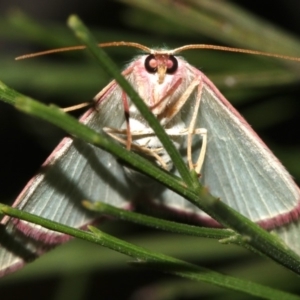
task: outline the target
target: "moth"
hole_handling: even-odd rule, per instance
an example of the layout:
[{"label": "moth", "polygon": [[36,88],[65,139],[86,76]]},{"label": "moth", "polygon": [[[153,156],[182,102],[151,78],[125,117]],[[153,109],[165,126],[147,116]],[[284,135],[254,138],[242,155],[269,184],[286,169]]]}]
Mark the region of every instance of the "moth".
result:
[{"label": "moth", "polygon": [[[122,73],[140,95],[150,110],[157,118],[190,168],[201,174],[200,181],[211,193],[245,216],[268,230],[272,230],[279,235],[287,245],[300,254],[299,224],[300,200],[299,188],[282,165],[244,119],[232,106],[209,79],[199,70],[177,55],[181,51],[200,48],[269,55],[264,53],[241,49],[202,45],[188,45],[173,50],[161,49],[152,49],[136,43],[114,42],[99,45],[103,47],[112,46],[131,46],[142,50],[146,53],[135,57]],[[75,138],[66,137],[58,145],[42,166],[40,171],[25,187],[13,205],[22,210],[77,228],[82,228],[95,220],[96,216],[81,205],[82,200],[102,201],[123,209],[134,209],[134,202],[146,199],[158,206],[178,213],[182,212],[197,222],[214,222],[211,218],[179,195],[123,164],[110,154],[100,149]],[[113,80],[94,97],[95,105],[80,118],[81,122],[101,133],[108,134],[115,140],[150,160],[167,171],[176,172],[169,156],[152,130],[126,94]],[[69,237],[23,221],[4,217],[1,223],[0,276],[10,273],[54,246],[67,240]]]}]

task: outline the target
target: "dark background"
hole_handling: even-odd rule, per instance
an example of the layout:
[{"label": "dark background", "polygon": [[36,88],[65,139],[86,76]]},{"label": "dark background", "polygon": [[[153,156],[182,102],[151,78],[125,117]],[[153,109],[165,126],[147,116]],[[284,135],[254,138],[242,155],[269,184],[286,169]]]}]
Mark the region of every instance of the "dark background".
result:
[{"label": "dark background", "polygon": [[[56,103],[61,106],[89,100],[106,84],[93,78],[88,80],[89,74],[82,74],[83,80],[90,81],[79,91],[72,91],[72,85],[78,85],[77,75],[61,78],[59,82],[47,86],[47,82],[42,82],[44,74],[51,74],[51,65],[66,69],[77,62],[77,56],[54,56],[17,63],[13,62],[13,57],[21,54],[65,45],[53,42],[55,33],[49,39],[49,44],[47,48],[47,35],[44,42],[34,42],[33,39],[17,38],[5,34],[7,23],[3,20],[13,12],[19,10],[45,26],[54,24],[63,28],[67,17],[72,13],[78,14],[87,25],[103,33],[104,40],[124,39],[121,36],[134,38],[139,42],[145,43],[149,46],[166,44],[178,46],[190,43],[207,43],[220,44],[225,42],[205,35],[191,34],[187,36],[171,34],[160,25],[161,19],[154,14],[149,18],[148,28],[136,25],[130,18],[134,14],[138,15],[139,11],[119,2],[113,1],[65,1],[59,0],[45,2],[37,1],[9,1],[1,0],[0,5],[0,18],[3,18],[0,45],[1,55],[6,61],[11,58],[10,64],[0,66],[0,79],[10,86],[22,92],[47,103]],[[141,272],[126,265],[124,257],[120,266],[109,265],[108,267],[89,270],[66,276],[54,271],[40,278],[32,276],[8,280],[0,285],[1,299],[4,292],[4,299],[16,299],[25,295],[29,298],[57,299],[63,295],[71,295],[75,285],[80,285],[79,292],[71,299],[87,299],[97,297],[103,299],[127,299],[141,288],[153,285],[159,290],[163,286],[174,286],[174,279],[149,271]],[[249,94],[240,97],[247,100],[240,102],[234,91],[223,89],[229,100],[232,93],[234,104],[280,159],[299,183],[300,179],[299,154],[300,145],[299,132],[299,82],[294,82],[279,86],[275,84],[268,89],[253,87],[248,89]],[[0,135],[1,139],[0,186],[0,198],[2,202],[11,203],[26,183],[34,174],[64,134],[52,126],[24,115],[6,104],[0,103]],[[299,38],[300,30],[299,1],[231,1],[248,11],[272,23]],[[237,265],[242,270],[244,264],[251,265],[252,255],[245,262],[243,252],[236,261],[232,256],[225,262],[219,257],[216,262],[208,262],[209,267],[230,270],[229,264]],[[196,62],[198,68],[213,75],[225,74],[224,65],[206,62],[199,59]],[[135,52],[116,52],[112,50],[114,59],[122,66],[131,59]],[[258,104],[264,105],[277,116],[282,113],[283,117],[271,119],[257,111]],[[147,230],[141,231],[126,224],[125,235],[134,236],[134,234],[153,234]],[[285,101],[286,106],[290,108],[289,113],[273,107],[271,102],[275,99]],[[182,292],[169,299],[198,299],[196,295],[186,295]],[[80,259],[86,256],[83,251],[77,258]],[[89,67],[92,62],[83,55],[86,60]],[[168,1],[172,3],[184,3],[184,1]],[[226,67],[228,58],[222,58]],[[34,67],[41,61],[40,69]],[[109,78],[105,77],[101,80],[108,82]],[[186,290],[193,291],[195,287],[190,287]],[[247,93],[247,87],[240,89]],[[178,26],[178,33],[183,29]],[[72,44],[77,44],[75,38]],[[236,59],[231,56],[233,63]],[[62,261],[62,268],[66,267]]]}]

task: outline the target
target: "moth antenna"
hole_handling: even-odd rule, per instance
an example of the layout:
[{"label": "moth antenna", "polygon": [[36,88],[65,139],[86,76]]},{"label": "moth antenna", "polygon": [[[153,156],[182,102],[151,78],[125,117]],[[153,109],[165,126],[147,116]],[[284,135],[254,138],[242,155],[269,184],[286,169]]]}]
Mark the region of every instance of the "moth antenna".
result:
[{"label": "moth antenna", "polygon": [[300,57],[295,57],[286,55],[276,54],[266,52],[247,49],[237,48],[222,46],[211,45],[201,44],[190,44],[192,45],[187,45],[177,48],[172,51],[172,55],[173,54],[183,51],[193,49],[202,49],[213,50],[231,52],[241,53],[248,54],[272,57],[283,59],[296,61],[300,61]]},{"label": "moth antenna", "polygon": [[131,47],[139,49],[145,52],[151,53],[150,52],[153,50],[148,47],[141,44],[135,42],[131,42],[119,41],[120,42],[115,42],[101,43],[97,45],[100,47],[121,47],[119,46]]},{"label": "moth antenna", "polygon": [[[86,49],[86,46],[80,45],[78,46],[73,46],[60,48],[48,50],[43,51],[29,54],[22,55],[15,58],[15,60],[19,60],[36,57],[51,54],[63,52],[81,50]],[[107,47],[116,47],[125,46],[130,47],[137,48],[146,52],[150,53],[151,49],[139,43],[131,42],[120,41],[118,42],[99,43],[98,46],[102,48]]]},{"label": "moth antenna", "polygon": [[36,57],[45,55],[57,53],[71,51],[81,50],[87,48],[84,46],[69,46],[71,47],[66,47],[54,49],[48,50],[43,51],[34,53],[27,54],[16,57],[15,60],[19,60]]}]

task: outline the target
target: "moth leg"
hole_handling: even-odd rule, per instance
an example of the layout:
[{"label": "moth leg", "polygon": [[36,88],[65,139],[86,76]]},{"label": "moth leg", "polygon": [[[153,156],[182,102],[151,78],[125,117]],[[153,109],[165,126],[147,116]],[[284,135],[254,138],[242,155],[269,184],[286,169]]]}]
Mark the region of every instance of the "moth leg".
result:
[{"label": "moth leg", "polygon": [[202,137],[202,143],[200,152],[196,164],[193,163],[192,158],[192,140],[193,136],[195,133],[195,125],[197,120],[197,118],[199,111],[202,94],[203,89],[203,85],[201,80],[200,80],[198,85],[198,89],[195,102],[194,111],[188,128],[187,147],[187,158],[190,170],[194,169],[198,175],[199,175],[204,161],[207,145],[207,131],[205,128],[201,128],[197,129],[196,130]]},{"label": "moth leg", "polygon": [[192,160],[192,150],[191,152],[192,146],[192,139],[188,139],[188,141],[187,150],[190,156],[187,157],[188,162],[190,170],[195,170],[199,175],[203,164],[206,152],[207,144],[207,130],[204,128],[198,128],[194,129],[191,131],[190,127],[177,132],[179,131],[177,130],[171,129],[167,129],[166,132],[169,136],[181,136],[185,135],[189,136],[200,135],[202,138],[202,143],[200,152],[196,163],[194,164]]},{"label": "moth leg", "polygon": [[195,78],[183,93],[180,97],[179,99],[178,99],[166,109],[165,112],[160,115],[159,118],[160,119],[162,124],[166,124],[167,123],[181,110],[183,106],[186,102],[195,89],[196,87],[200,85],[200,81],[199,78]]},{"label": "moth leg", "polygon": [[[195,126],[200,105],[202,93],[202,82],[201,77],[196,77],[187,88],[179,99],[175,101],[173,105],[170,105],[168,109],[164,113],[159,116],[161,123],[168,123],[181,109],[196,88],[197,88],[197,92],[194,110],[188,129],[187,148],[187,159],[190,170],[195,170],[199,175],[200,173],[204,159],[206,151],[207,145],[207,130],[203,128],[195,129]],[[202,137],[202,144],[198,159],[195,165],[192,160],[192,138],[194,134],[200,134]],[[181,135],[180,133],[176,135]]]},{"label": "moth leg", "polygon": [[[188,128],[178,131],[178,129],[170,128],[166,129],[166,133],[170,136],[182,136],[191,134],[192,135],[202,135],[202,146],[200,154],[196,164],[194,165],[191,159],[191,169],[195,169],[197,173],[200,173],[201,167],[203,163],[206,149],[207,140],[206,136],[207,130],[201,128],[195,129],[190,133],[190,129]],[[134,150],[155,158],[158,163],[164,169],[168,170],[167,164],[162,158],[159,154],[163,149],[162,147],[156,148],[151,148],[147,147],[147,143],[143,146],[132,143],[130,147]],[[102,129],[111,137],[122,144],[127,146],[127,129],[122,129],[110,128],[106,127]],[[131,137],[136,138],[136,137],[140,138],[155,136],[155,134],[152,129],[145,129],[138,131],[131,131]],[[123,134],[124,138],[118,136]]]},{"label": "moth leg", "polygon": [[[136,150],[134,151],[140,152],[154,158],[163,169],[168,170],[168,167],[166,163],[159,154],[159,152],[163,151],[163,147],[155,148],[151,148],[147,147],[147,143],[145,146],[138,145],[134,143],[131,144],[131,149]],[[117,135],[122,135],[127,136],[127,129],[123,130],[119,130],[114,128],[109,128],[107,127],[102,129],[111,137],[117,141],[124,145],[127,145],[128,139],[127,137],[123,138]],[[135,136],[143,137],[143,135],[154,135],[153,130],[152,133],[149,129],[149,131],[143,132],[144,131],[131,132],[131,137],[137,137]]]},{"label": "moth leg", "polygon": [[90,102],[83,102],[83,103],[75,105],[69,106],[70,107],[61,108],[62,111],[67,112],[68,112],[76,110],[92,105],[92,103]]},{"label": "moth leg", "polygon": [[[190,156],[191,157],[187,156],[188,163],[191,170],[195,170],[197,174],[200,174],[201,169],[203,164],[206,152],[207,146],[207,130],[204,128],[197,128],[195,129],[190,127],[179,131],[175,129],[166,129],[166,133],[170,136],[182,136],[187,135],[188,137],[188,141],[187,150]],[[195,135],[200,135],[202,138],[202,143],[200,152],[196,163],[194,164],[192,161],[192,136],[194,136]]]},{"label": "moth leg", "polygon": [[122,101],[124,109],[124,114],[126,126],[126,134],[127,140],[126,145],[126,149],[129,150],[131,149],[132,141],[132,137],[131,133],[130,126],[129,106],[127,96],[125,92],[123,90],[122,93]]},{"label": "moth leg", "polygon": [[195,165],[193,165],[193,167],[197,174],[199,174],[201,173],[201,169],[203,164],[206,152],[207,146],[207,130],[204,128],[199,128],[198,131],[199,133],[202,137],[202,143],[201,148],[198,159]]},{"label": "moth leg", "polygon": [[[190,170],[194,169],[199,175],[203,164],[207,146],[207,130],[203,128],[204,129],[195,129],[195,125],[196,123],[200,105],[202,94],[202,82],[201,78],[197,77],[192,82],[187,88],[182,95],[178,100],[174,102],[174,104],[170,106],[166,112],[160,116],[162,123],[166,123],[174,117],[181,109],[196,88],[197,88],[197,92],[194,110],[188,129],[187,146],[187,159]],[[192,160],[192,138],[194,134],[200,134],[202,137],[202,144],[198,159],[195,165]]]}]

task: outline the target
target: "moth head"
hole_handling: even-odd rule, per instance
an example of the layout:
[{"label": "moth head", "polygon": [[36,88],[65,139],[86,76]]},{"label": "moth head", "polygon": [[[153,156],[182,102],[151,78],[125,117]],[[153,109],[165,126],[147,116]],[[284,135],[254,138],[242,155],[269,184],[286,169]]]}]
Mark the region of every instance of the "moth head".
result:
[{"label": "moth head", "polygon": [[161,84],[164,82],[165,76],[167,74],[173,74],[177,71],[178,67],[178,62],[175,56],[167,54],[161,53],[157,53],[155,54],[151,54],[146,57],[144,65],[146,70],[150,73],[152,74],[156,73],[158,77],[158,83]]}]

